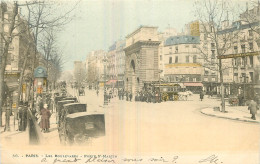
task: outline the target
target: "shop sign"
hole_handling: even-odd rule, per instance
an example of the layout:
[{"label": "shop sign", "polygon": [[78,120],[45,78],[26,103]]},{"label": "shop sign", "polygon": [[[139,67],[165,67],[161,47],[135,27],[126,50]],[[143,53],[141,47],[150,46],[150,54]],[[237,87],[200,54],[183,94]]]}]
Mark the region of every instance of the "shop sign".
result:
[{"label": "shop sign", "polygon": [[12,108],[16,108],[16,103],[13,103],[12,106]]},{"label": "shop sign", "polygon": [[222,59],[233,58],[241,57],[252,56],[256,56],[260,55],[260,52],[249,52],[247,53],[242,53],[236,54],[224,55],[218,56],[218,59]]},{"label": "shop sign", "polygon": [[37,93],[40,94],[42,93],[42,88],[40,87],[37,88]]},{"label": "shop sign", "polygon": [[23,84],[22,88],[22,92],[25,93],[26,91],[26,84]]}]

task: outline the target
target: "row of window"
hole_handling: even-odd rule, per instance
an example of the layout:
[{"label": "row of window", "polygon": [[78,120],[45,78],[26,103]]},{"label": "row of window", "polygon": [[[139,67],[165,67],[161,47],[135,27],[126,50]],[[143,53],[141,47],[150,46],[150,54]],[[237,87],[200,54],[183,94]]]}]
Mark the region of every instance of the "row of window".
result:
[{"label": "row of window", "polygon": [[[245,44],[242,44],[241,47],[241,52],[244,53],[246,52],[246,48]],[[254,49],[253,43],[251,42],[249,42],[249,50],[253,51]],[[234,53],[237,54],[238,52],[238,46],[234,46]]]},{"label": "row of window", "polygon": [[[197,56],[194,55],[193,58],[193,63],[197,63]],[[190,56],[186,56],[186,63],[190,63]],[[178,63],[179,61],[179,60],[178,56],[175,56],[175,62],[174,63]],[[172,57],[169,57],[169,64],[172,64],[173,63],[172,59]],[[161,57],[161,56],[160,55],[160,57]]]},{"label": "row of window", "polygon": [[170,75],[166,77],[166,80],[170,82],[196,82],[201,81],[201,77],[179,77],[172,75]]},{"label": "row of window", "polygon": [[[233,61],[233,65],[236,66],[245,66],[249,64],[251,66],[253,66],[254,63],[253,56],[248,56],[250,57],[244,57],[240,58],[242,57],[236,58],[234,58]],[[248,61],[249,58],[249,63]]]},{"label": "row of window", "polygon": [[206,78],[205,76],[204,81],[208,82],[207,81],[212,81],[212,82],[216,81],[216,78],[212,77],[214,78],[211,78],[211,80],[207,77]]},{"label": "row of window", "polygon": [[249,82],[253,82],[254,80],[254,73],[253,72],[249,72],[249,74],[243,73],[242,72],[240,76],[238,76],[238,73],[234,73],[234,81],[237,82],[242,82],[246,83]]}]

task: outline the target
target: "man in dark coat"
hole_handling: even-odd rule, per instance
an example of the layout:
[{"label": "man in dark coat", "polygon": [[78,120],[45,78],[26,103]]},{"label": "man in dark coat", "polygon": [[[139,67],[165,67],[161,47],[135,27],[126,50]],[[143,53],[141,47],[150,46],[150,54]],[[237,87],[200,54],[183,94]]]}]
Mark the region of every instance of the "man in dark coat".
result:
[{"label": "man in dark coat", "polygon": [[200,96],[201,102],[203,100],[204,96],[204,95],[203,91],[200,92]]},{"label": "man in dark coat", "polygon": [[50,111],[47,109],[48,105],[46,104],[44,104],[44,106],[40,113],[41,117],[41,121],[40,126],[42,130],[42,131],[47,132],[49,131],[50,125],[50,120],[49,120],[51,115]]},{"label": "man in dark coat", "polygon": [[250,110],[250,114],[252,115],[251,119],[256,120],[255,115],[256,114],[258,109],[259,109],[257,103],[253,100],[251,100],[248,106],[248,110]]},{"label": "man in dark coat", "polygon": [[242,94],[241,93],[238,97],[239,101],[239,106],[242,106],[243,104],[243,100],[244,98]]},{"label": "man in dark coat", "polygon": [[129,96],[130,102],[132,99],[132,93],[130,93]]},{"label": "man in dark coat", "polygon": [[6,110],[5,114],[6,118],[5,123],[5,127],[4,131],[10,131],[10,120],[11,110],[11,106],[9,98],[7,98],[6,106]]},{"label": "man in dark coat", "polygon": [[126,101],[128,101],[129,95],[127,90],[126,95]]}]

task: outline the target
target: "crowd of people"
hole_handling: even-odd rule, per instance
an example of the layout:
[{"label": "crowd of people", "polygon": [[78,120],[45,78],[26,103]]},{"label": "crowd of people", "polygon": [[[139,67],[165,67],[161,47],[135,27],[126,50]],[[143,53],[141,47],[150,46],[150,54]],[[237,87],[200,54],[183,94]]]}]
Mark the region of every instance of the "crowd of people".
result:
[{"label": "crowd of people", "polygon": [[[109,103],[110,101],[110,99],[116,97],[118,97],[119,100],[134,101],[138,101],[150,103],[152,102],[157,103],[158,101],[158,103],[162,101],[160,92],[154,91],[145,91],[143,90],[138,92],[134,95],[131,91],[126,91],[123,89],[118,89],[110,88],[112,89],[107,89],[108,91],[104,93],[106,94],[105,96],[108,100]],[[98,96],[98,93],[97,94]]]}]

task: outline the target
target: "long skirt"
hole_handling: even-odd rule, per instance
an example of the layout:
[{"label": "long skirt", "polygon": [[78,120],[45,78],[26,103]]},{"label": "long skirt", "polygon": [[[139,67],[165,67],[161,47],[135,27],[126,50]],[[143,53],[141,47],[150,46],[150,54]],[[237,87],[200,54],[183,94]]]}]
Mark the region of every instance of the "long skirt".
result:
[{"label": "long skirt", "polygon": [[47,129],[50,128],[50,124],[49,119],[41,119],[40,127],[43,129]]}]

